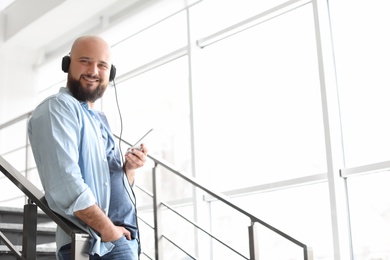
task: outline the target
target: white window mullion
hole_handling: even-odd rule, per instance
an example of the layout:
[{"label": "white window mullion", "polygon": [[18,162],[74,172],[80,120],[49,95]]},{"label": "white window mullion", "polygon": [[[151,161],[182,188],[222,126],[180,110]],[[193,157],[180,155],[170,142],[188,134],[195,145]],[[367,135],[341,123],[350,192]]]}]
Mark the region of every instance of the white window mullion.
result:
[{"label": "white window mullion", "polygon": [[345,259],[351,259],[352,255],[349,218],[348,213],[348,206],[345,181],[340,175],[340,169],[344,169],[344,154],[342,142],[342,133],[337,85],[333,52],[331,32],[327,1],[323,0],[313,0],[313,7],[317,44],[318,61],[321,91],[325,140],[327,163],[327,171],[331,214],[333,241],[333,249],[334,259],[338,260]]}]

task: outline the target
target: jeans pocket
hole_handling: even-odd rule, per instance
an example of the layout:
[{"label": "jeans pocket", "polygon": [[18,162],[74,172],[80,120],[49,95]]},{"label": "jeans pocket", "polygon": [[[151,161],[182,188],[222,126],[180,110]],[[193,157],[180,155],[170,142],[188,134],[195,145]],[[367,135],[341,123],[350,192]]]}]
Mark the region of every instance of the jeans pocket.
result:
[{"label": "jeans pocket", "polygon": [[123,235],[124,236],[122,236],[119,238],[115,240],[111,241],[110,242],[114,244],[114,245],[119,243],[123,240],[127,238]]}]

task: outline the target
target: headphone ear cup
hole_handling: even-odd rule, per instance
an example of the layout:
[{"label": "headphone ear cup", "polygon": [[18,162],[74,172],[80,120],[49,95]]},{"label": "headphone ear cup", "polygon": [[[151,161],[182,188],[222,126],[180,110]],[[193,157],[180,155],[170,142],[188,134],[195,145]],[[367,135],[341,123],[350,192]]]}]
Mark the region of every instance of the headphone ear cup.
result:
[{"label": "headphone ear cup", "polygon": [[113,65],[111,65],[109,80],[110,82],[113,81],[116,75],[116,67]]},{"label": "headphone ear cup", "polygon": [[70,64],[70,56],[64,56],[62,60],[62,70],[66,73],[68,73],[69,68]]}]

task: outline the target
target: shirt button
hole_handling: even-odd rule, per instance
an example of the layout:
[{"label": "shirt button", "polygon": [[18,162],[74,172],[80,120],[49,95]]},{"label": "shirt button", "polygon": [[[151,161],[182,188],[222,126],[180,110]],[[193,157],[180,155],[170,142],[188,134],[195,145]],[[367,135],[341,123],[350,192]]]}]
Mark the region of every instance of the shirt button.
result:
[{"label": "shirt button", "polygon": [[103,183],[107,186],[108,186],[108,182]]}]

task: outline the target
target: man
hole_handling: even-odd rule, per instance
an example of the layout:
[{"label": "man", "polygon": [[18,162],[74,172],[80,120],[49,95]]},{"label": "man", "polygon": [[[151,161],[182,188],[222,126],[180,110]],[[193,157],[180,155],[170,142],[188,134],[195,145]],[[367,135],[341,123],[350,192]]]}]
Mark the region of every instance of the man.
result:
[{"label": "man", "polygon": [[[148,151],[145,145],[141,145],[141,150],[134,149],[125,155],[124,165],[104,114],[93,109],[94,102],[103,95],[109,82],[115,75],[115,68],[111,62],[111,53],[109,45],[102,39],[96,36],[84,36],[75,40],[69,56],[64,57],[63,64],[63,70],[68,73],[67,84],[66,88],[61,88],[59,92],[43,101],[35,110],[29,122],[28,131],[32,149],[47,201],[51,209],[74,223],[88,232],[91,238],[91,245],[89,251],[90,259],[139,259],[139,237],[134,194],[132,188],[136,169],[143,166],[146,160]],[[57,228],[56,242],[57,246],[57,259],[70,259],[71,247],[71,239],[62,229]]]}]

